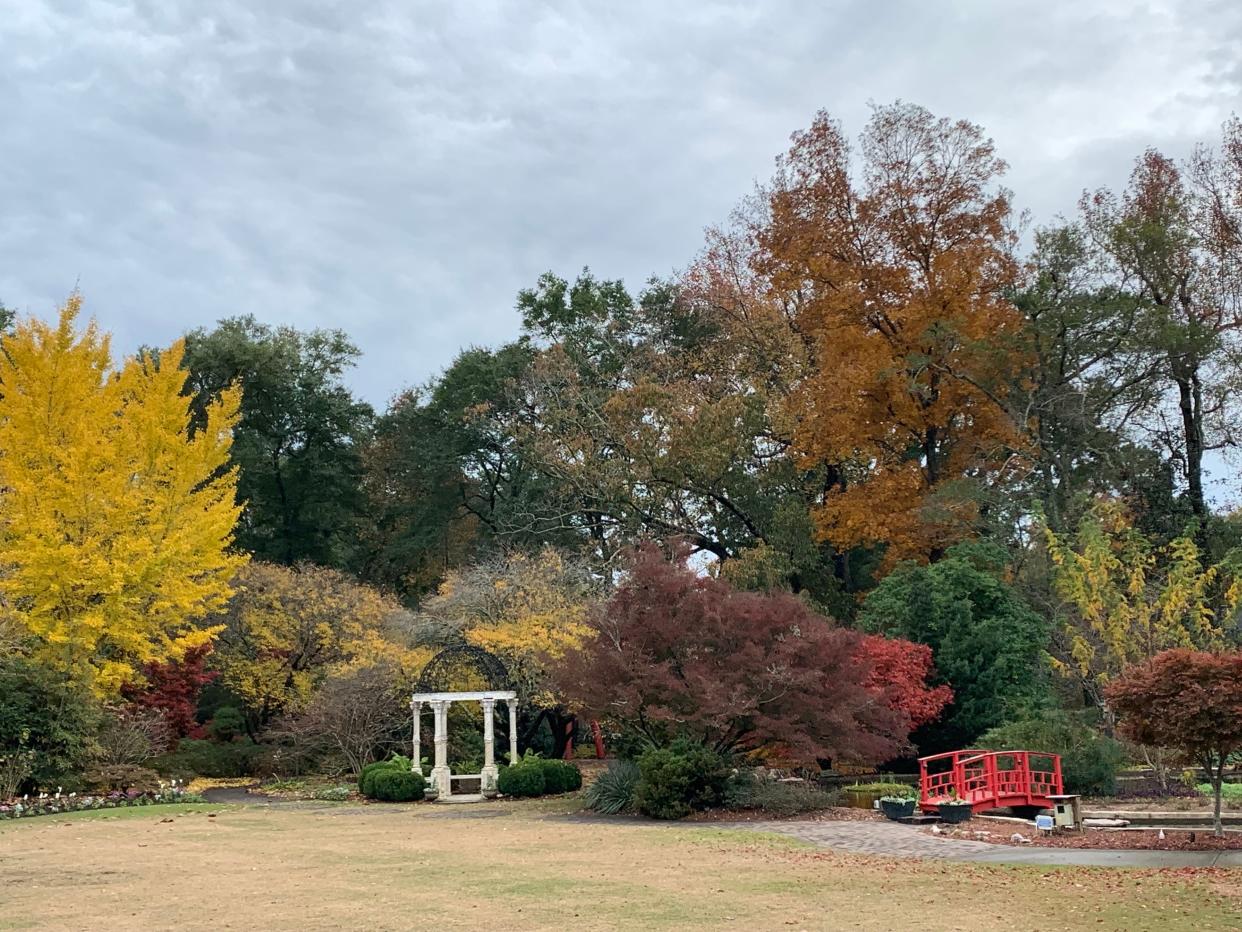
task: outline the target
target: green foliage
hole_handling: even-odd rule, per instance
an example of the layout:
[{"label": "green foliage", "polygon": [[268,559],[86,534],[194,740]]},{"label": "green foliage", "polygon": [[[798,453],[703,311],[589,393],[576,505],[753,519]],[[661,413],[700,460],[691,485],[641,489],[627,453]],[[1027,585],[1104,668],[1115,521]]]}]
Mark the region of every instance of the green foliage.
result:
[{"label": "green foliage", "polygon": [[413,764],[409,757],[394,753],[389,759],[374,762],[363,767],[359,774],[358,781],[358,789],[361,794],[369,798],[375,798],[374,779],[377,774],[386,770],[413,772]]},{"label": "green foliage", "polygon": [[1066,792],[1097,796],[1112,795],[1116,789],[1116,773],[1125,761],[1124,747],[1118,742],[1104,736],[1075,716],[1061,710],[1046,710],[1038,716],[991,729],[980,738],[979,745],[994,750],[1021,749],[1058,754],[1062,757],[1062,775]]},{"label": "green foliage", "polygon": [[722,756],[702,745],[679,738],[670,747],[646,751],[638,760],[641,777],[635,796],[636,807],[645,814],[657,819],[681,819],[693,811],[721,805],[730,774],[729,762]]},{"label": "green foliage", "polygon": [[212,738],[218,742],[228,742],[245,733],[245,716],[237,707],[229,705],[220,707],[216,710],[212,718],[208,729]]},{"label": "green foliage", "polygon": [[399,767],[390,762],[373,771],[370,776],[367,795],[371,798],[382,801],[405,802],[424,799],[425,779],[419,774]]},{"label": "green foliage", "polygon": [[867,630],[931,645],[938,677],[954,689],[954,700],[938,721],[919,730],[914,737],[921,752],[931,753],[971,746],[983,731],[1020,717],[1042,700],[1047,688],[1044,659],[1048,638],[1047,624],[1002,580],[1007,555],[995,545],[971,543],[951,547],[945,558],[932,565],[901,564],[869,594],[859,618],[860,626]]},{"label": "green foliage", "polygon": [[497,788],[501,794],[517,797],[535,797],[545,794],[546,784],[542,762],[537,760],[523,760],[521,763],[501,768],[498,775]]},{"label": "green foliage", "polygon": [[635,762],[627,760],[617,760],[610,763],[608,770],[601,774],[584,792],[584,801],[587,809],[612,815],[633,809],[637,787],[641,776],[640,768]]},{"label": "green foliage", "polygon": [[359,352],[342,332],[272,327],[246,315],[220,321],[214,330],[198,329],[186,335],[185,364],[190,370],[189,386],[195,393],[195,412],[201,416],[203,401],[238,381],[243,389],[240,420],[233,432],[232,462],[239,467],[238,499],[247,505],[237,532],[237,545],[262,560],[288,564],[304,560],[341,568],[353,562],[363,506],[361,453],[373,415],[370,407],[354,398],[342,380],[342,373],[354,364]]},{"label": "green foliage", "polygon": [[761,778],[749,771],[742,771],[732,777],[727,783],[724,796],[724,806],[731,810],[759,810],[781,816],[827,809],[840,803],[840,793],[827,791],[816,785],[803,782],[789,783]]},{"label": "green foliage", "polygon": [[0,759],[19,759],[24,762],[14,788],[18,792],[61,785],[70,787],[92,752],[92,737],[100,723],[99,709],[87,691],[70,683],[39,665],[20,656],[0,660]]},{"label": "green foliage", "polygon": [[556,794],[575,791],[582,787],[582,774],[578,767],[568,761],[553,759],[546,759],[537,762],[543,774],[545,786],[544,792],[548,794]]},{"label": "green foliage", "polygon": [[[1221,799],[1233,801],[1242,801],[1242,783],[1222,783],[1221,788]],[[1211,783],[1202,783],[1195,786],[1196,791],[1205,796],[1213,798],[1215,791]]]},{"label": "green foliage", "polygon": [[844,788],[845,792],[864,793],[879,793],[902,798],[915,798],[918,794],[918,789],[915,785],[901,783],[880,781],[868,783],[855,784]]},{"label": "green foliage", "polygon": [[205,740],[184,738],[180,741],[175,751],[154,758],[150,765],[161,774],[184,779],[196,776],[230,778],[254,775],[258,760],[263,750],[260,745],[249,741],[239,741],[227,743],[217,743]]},{"label": "green foliage", "polygon": [[351,787],[345,785],[340,786],[326,787],[315,791],[314,796],[315,800],[332,801],[347,801],[350,797],[352,792]]}]

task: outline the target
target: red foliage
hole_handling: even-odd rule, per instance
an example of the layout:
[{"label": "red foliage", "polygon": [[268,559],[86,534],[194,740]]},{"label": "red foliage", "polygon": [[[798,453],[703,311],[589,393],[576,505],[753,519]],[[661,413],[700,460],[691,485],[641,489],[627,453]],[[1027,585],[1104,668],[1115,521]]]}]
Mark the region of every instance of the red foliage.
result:
[{"label": "red foliage", "polygon": [[[913,715],[926,715],[941,696],[933,689],[929,697],[910,687],[915,668],[889,655],[889,648],[864,647],[861,634],[835,626],[792,595],[737,591],[720,579],[699,577],[681,562],[667,562],[654,548],[644,548],[634,556],[627,578],[591,622],[594,634],[559,665],[558,685],[573,707],[658,741],[682,733],[723,750],[749,750],[777,744],[803,761],[827,758],[873,763],[891,758],[906,748]],[[890,701],[875,702],[873,654],[897,681],[882,690]]]},{"label": "red foliage", "polygon": [[1160,653],[1147,663],[1130,667],[1105,692],[1123,734],[1140,743],[1177,750],[1187,762],[1205,768],[1216,791],[1216,832],[1220,834],[1220,787],[1228,757],[1242,750],[1242,651],[1214,653],[1177,649]]},{"label": "red foliage", "polygon": [[891,639],[876,635],[863,635],[859,653],[869,664],[871,671],[865,682],[866,687],[882,694],[890,705],[907,716],[912,729],[936,720],[953,698],[954,692],[948,684],[929,689],[927,681],[933,670],[933,655],[930,646],[895,638]]},{"label": "red foliage", "polygon": [[145,683],[137,687],[125,687],[122,694],[133,705],[139,708],[156,710],[162,715],[170,729],[179,737],[190,735],[198,727],[195,718],[200,691],[218,675],[214,672],[205,670],[206,660],[212,648],[209,644],[187,651],[182,661],[159,664],[151,664],[144,668]]}]

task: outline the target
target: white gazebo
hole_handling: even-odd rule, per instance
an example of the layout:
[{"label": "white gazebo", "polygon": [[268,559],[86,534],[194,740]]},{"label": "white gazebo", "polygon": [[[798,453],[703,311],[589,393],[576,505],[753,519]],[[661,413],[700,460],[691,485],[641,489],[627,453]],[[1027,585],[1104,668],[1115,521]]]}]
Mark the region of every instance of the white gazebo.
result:
[{"label": "white gazebo", "polygon": [[497,700],[506,702],[507,710],[510,763],[517,762],[517,693],[511,690],[472,691],[415,693],[411,700],[413,715],[413,750],[412,759],[418,772],[422,773],[421,754],[420,721],[423,704],[430,705],[434,718],[434,765],[431,769],[430,780],[441,801],[454,796],[452,784],[454,777],[448,764],[448,712],[452,702],[477,701],[482,705],[484,729],[484,757],[481,773],[456,775],[459,780],[478,779],[481,795],[495,790],[498,777],[498,769],[495,759],[495,740],[494,711]]},{"label": "white gazebo", "polygon": [[[508,688],[509,678],[504,665],[497,657],[478,647],[461,644],[443,650],[428,662],[411,699],[413,723],[413,767],[422,774],[420,723],[424,704],[430,706],[434,716],[434,764],[431,769],[430,782],[440,800],[479,798],[496,790],[498,770],[495,757],[495,729],[494,716],[496,701],[506,703],[510,764],[518,763],[517,732],[518,699],[516,691]],[[480,773],[453,775],[448,763],[448,714],[452,703],[476,701],[482,705],[484,730],[484,758]],[[479,780],[479,794],[453,794],[454,779],[461,781]],[[483,687],[478,689],[453,688],[479,684]]]}]

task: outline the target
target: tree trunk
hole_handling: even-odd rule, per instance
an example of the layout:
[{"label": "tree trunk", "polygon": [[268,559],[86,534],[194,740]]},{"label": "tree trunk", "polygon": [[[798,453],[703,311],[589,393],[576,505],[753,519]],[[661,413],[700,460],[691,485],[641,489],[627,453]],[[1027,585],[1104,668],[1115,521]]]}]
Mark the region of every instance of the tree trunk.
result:
[{"label": "tree trunk", "polygon": [[1182,420],[1185,448],[1186,477],[1190,504],[1197,523],[1196,541],[1202,549],[1207,516],[1202,477],[1202,463],[1204,452],[1204,443],[1201,404],[1201,393],[1197,371],[1192,366],[1180,366],[1174,377],[1178,387],[1179,397],[1179,408]]},{"label": "tree trunk", "polygon": [[1213,833],[1215,837],[1223,837],[1224,833],[1222,818],[1222,795],[1223,773],[1226,757],[1222,755],[1219,765],[1215,769],[1208,771],[1211,775],[1214,794]]}]

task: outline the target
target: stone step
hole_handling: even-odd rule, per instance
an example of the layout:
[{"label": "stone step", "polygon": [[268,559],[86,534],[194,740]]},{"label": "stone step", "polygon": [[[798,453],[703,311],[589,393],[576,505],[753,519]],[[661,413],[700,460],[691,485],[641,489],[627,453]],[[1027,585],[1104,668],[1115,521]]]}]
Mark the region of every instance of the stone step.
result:
[{"label": "stone step", "polygon": [[924,825],[937,823],[941,821],[938,816],[926,814],[918,814],[905,817],[898,820],[901,824],[914,825]]}]

